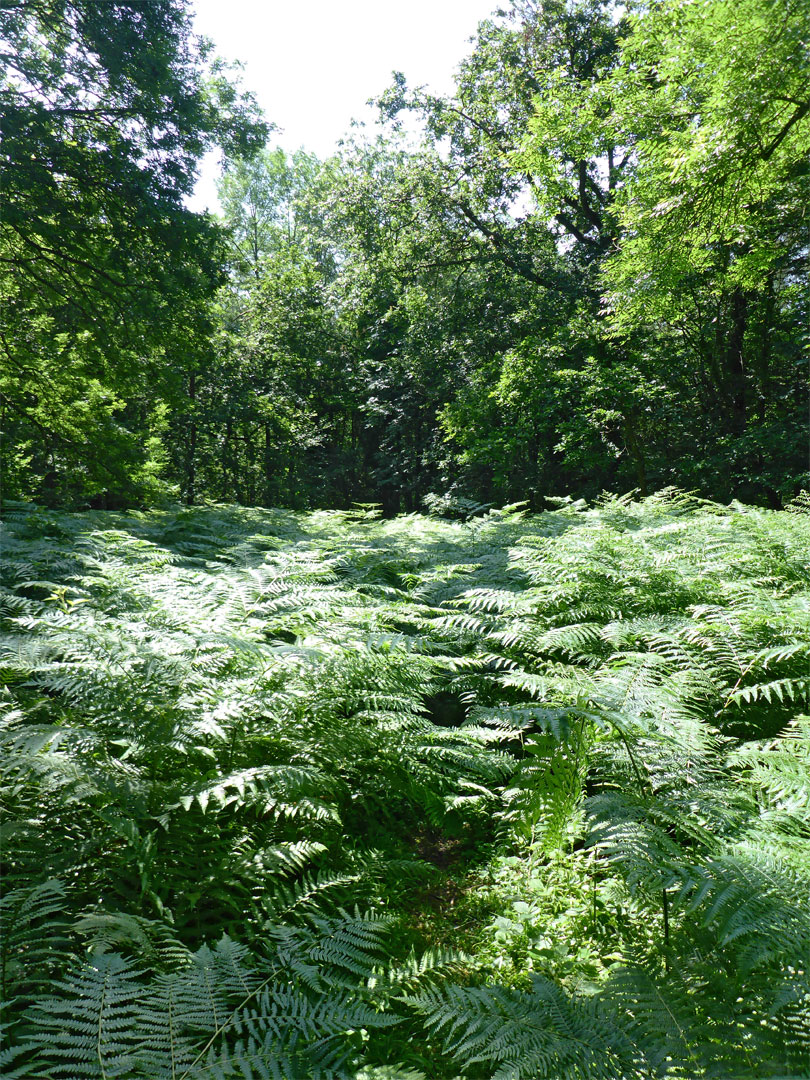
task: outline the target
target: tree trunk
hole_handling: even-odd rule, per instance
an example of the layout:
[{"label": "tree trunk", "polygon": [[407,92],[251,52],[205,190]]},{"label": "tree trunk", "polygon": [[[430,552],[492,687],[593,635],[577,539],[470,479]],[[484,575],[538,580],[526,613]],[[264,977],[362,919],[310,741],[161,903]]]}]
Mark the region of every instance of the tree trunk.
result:
[{"label": "tree trunk", "polygon": [[623,422],[625,444],[633,461],[639,492],[642,498],[646,497],[648,493],[646,470],[646,463],[643,445],[639,437],[633,416],[625,415]]},{"label": "tree trunk", "polygon": [[741,433],[745,430],[747,419],[746,380],[744,358],[744,341],[748,318],[748,296],[740,287],[736,287],[732,295],[731,304],[731,322],[725,358],[729,402],[732,410],[731,421],[731,429],[736,433]]},{"label": "tree trunk", "polygon": [[271,430],[270,424],[264,423],[264,478],[265,484],[264,499],[266,507],[273,505],[272,494],[272,486],[273,472]]},{"label": "tree trunk", "polygon": [[195,500],[196,463],[197,426],[195,413],[196,407],[196,374],[192,372],[189,377],[188,396],[191,403],[191,420],[189,430],[187,462],[186,493],[186,501],[187,505],[193,505]]},{"label": "tree trunk", "polygon": [[232,430],[232,421],[229,416],[226,423],[225,437],[223,443],[221,464],[222,470],[222,498],[225,502],[229,501],[230,486],[228,477],[229,467],[229,459],[231,452]]},{"label": "tree trunk", "polygon": [[254,434],[250,424],[245,424],[243,428],[244,434],[246,465],[245,473],[246,477],[245,493],[247,505],[255,505],[256,501],[256,486],[254,446],[253,438]]}]

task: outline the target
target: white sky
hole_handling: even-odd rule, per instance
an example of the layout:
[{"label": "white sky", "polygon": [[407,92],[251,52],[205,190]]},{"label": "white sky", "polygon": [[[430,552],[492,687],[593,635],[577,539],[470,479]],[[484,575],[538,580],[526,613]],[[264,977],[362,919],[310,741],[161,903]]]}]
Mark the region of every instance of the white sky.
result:
[{"label": "white sky", "polygon": [[[294,0],[193,0],[196,31],[212,39],[220,57],[243,62],[242,85],[254,93],[265,115],[283,130],[271,134],[271,142],[292,151],[301,146],[323,158],[332,152],[340,138],[348,132],[352,119],[370,120],[373,116],[364,103],[390,85],[392,70],[403,71],[410,86],[425,84],[438,93],[450,91],[455,68],[470,50],[469,41],[480,22],[499,6],[498,0],[302,0],[297,5]],[[214,182],[218,170],[215,159],[205,160],[191,207],[196,210],[217,207]]]}]

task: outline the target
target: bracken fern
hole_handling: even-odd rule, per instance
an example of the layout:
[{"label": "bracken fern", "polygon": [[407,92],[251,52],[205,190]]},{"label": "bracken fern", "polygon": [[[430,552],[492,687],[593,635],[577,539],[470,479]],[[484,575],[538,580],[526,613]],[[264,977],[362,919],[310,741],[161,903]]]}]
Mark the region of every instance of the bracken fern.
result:
[{"label": "bracken fern", "polygon": [[[673,491],[639,501],[606,497],[594,508],[570,501],[533,517],[513,508],[454,522],[416,516],[386,522],[370,510],[309,515],[218,507],[163,512],[58,514],[18,505],[6,514],[0,655],[4,882],[2,964],[9,1077],[415,1077],[767,1077],[807,1075],[810,1048],[810,721],[806,719],[810,646],[810,521],[806,514],[719,507]],[[541,952],[516,985],[501,985],[485,964],[441,950],[415,954],[401,921],[433,869],[420,858],[418,836],[437,834],[523,853],[536,874],[573,851],[586,853],[595,899],[588,934],[607,958],[582,994],[575,977],[556,985]],[[630,913],[613,950],[599,926],[598,893]],[[347,914],[370,901],[392,911]]]}]

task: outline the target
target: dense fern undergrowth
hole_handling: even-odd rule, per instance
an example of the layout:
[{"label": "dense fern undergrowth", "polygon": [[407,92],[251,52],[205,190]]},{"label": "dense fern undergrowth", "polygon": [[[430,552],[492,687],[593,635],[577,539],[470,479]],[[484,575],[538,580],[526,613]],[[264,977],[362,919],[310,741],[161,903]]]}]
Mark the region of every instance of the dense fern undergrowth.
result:
[{"label": "dense fern undergrowth", "polygon": [[799,502],[783,512],[709,504],[669,491],[643,500],[606,498],[593,508],[572,501],[531,517],[511,508],[460,522],[417,515],[382,521],[373,511],[298,513],[218,507],[167,512],[66,514],[15,504],[5,512],[2,666],[3,932],[0,971],[5,1009],[2,1075],[51,1078],[250,1078],[383,1080],[810,1076],[810,505]]}]

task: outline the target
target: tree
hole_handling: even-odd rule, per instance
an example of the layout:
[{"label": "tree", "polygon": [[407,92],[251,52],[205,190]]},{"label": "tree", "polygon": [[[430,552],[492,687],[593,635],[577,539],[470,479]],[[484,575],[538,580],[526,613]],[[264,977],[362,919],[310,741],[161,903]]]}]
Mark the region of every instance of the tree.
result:
[{"label": "tree", "polygon": [[[223,231],[229,242],[227,257],[228,279],[217,294],[211,361],[198,383],[195,409],[197,438],[195,453],[201,488],[219,499],[268,505],[348,502],[352,481],[351,445],[355,432],[353,355],[335,291],[335,255],[322,225],[325,172],[317,158],[302,151],[289,157],[282,149],[264,149],[251,160],[228,159],[218,188],[224,212]],[[183,424],[174,424],[170,434],[175,470],[182,475],[187,455]]]},{"label": "tree", "polygon": [[741,5],[654,3],[622,16],[598,0],[518,5],[481,26],[471,56],[461,66],[455,96],[441,100],[396,83],[383,102],[392,114],[405,107],[419,111],[432,138],[441,143],[447,177],[447,202],[509,267],[540,291],[564,288],[524,243],[545,229],[555,235],[570,302],[513,347],[463,394],[463,407],[447,406],[447,427],[470,455],[477,444],[488,459],[536,461],[535,487],[560,480],[590,494],[595,484],[647,487],[679,482],[719,497],[778,500],[802,484],[806,403],[801,380],[800,336],[805,307],[801,285],[806,269],[804,209],[807,195],[806,20],[801,4],[754,0]]},{"label": "tree", "polygon": [[[524,298],[518,313],[513,310],[511,339],[504,340],[499,354],[462,383],[458,397],[443,408],[442,423],[466,465],[488,462],[498,479],[488,496],[522,497],[584,484],[595,494],[604,483],[647,486],[647,456],[643,442],[654,425],[649,414],[651,396],[640,382],[637,350],[610,341],[606,334],[599,269],[618,236],[614,201],[629,162],[621,131],[614,126],[605,87],[628,29],[601,0],[576,3],[521,3],[481,24],[472,53],[461,65],[455,94],[445,99],[409,90],[400,77],[380,102],[389,117],[407,108],[421,115],[428,136],[441,147],[433,237],[452,220],[455,234],[491,264],[502,266],[505,289]],[[627,376],[617,380],[616,368],[626,368]],[[527,382],[527,371],[535,372],[536,383]]]},{"label": "tree", "polygon": [[247,276],[260,277],[262,263],[279,251],[298,245],[305,246],[314,242],[312,212],[321,163],[316,157],[301,149],[289,157],[284,150],[266,148],[250,158],[235,157],[227,161],[217,189],[232,245],[232,255],[229,261],[231,275],[237,278]]},{"label": "tree", "polygon": [[788,230],[795,229],[796,210],[805,204],[808,153],[810,149],[810,95],[807,84],[810,21],[805,5],[791,0],[713,0],[709,3],[660,1],[632,17],[633,31],[622,47],[622,62],[613,75],[610,90],[621,126],[633,134],[634,167],[620,199],[621,222],[628,235],[623,247],[630,257],[644,257],[655,274],[665,274],[668,289],[675,287],[678,275],[713,263],[712,249],[733,247],[734,279],[747,288],[761,288],[773,264],[781,260],[772,225],[776,217]]},{"label": "tree", "polygon": [[724,492],[751,498],[765,490],[773,499],[801,484],[806,468],[806,397],[801,388],[802,359],[799,342],[806,315],[802,283],[807,274],[806,208],[810,187],[810,96],[807,89],[809,21],[805,5],[788,0],[749,0],[676,3],[664,0],[635,15],[610,87],[619,123],[632,137],[633,168],[616,202],[623,238],[607,264],[608,303],[617,334],[626,336],[647,328],[684,355],[702,399],[700,410],[723,448],[707,451],[724,479]]},{"label": "tree", "polygon": [[160,402],[187,391],[208,327],[204,303],[221,277],[221,238],[213,221],[185,209],[183,200],[192,190],[198,158],[213,143],[246,153],[262,143],[266,129],[252,103],[229,83],[220,64],[210,62],[210,46],[192,35],[185,0],[18,0],[0,4],[2,147],[0,151],[0,187],[4,208],[0,231],[3,378],[2,395],[7,434],[21,449],[10,492],[53,498],[137,489],[145,456],[137,444]]}]

